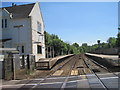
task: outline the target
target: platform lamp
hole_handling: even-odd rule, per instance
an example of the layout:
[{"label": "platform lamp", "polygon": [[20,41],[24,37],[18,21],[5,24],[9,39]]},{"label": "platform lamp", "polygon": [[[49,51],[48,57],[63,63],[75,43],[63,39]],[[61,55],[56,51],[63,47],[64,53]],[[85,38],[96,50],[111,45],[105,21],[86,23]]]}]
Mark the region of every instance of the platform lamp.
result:
[{"label": "platform lamp", "polygon": [[[20,54],[19,47],[20,39],[19,41],[20,35],[19,36],[20,32],[19,31],[21,27],[24,27],[24,25],[15,25],[17,26],[13,26],[13,28],[17,28],[18,30],[18,47],[17,45],[18,49],[17,49],[19,52]],[[16,79],[16,75],[15,64],[15,59],[13,60],[14,72],[14,79]]]},{"label": "platform lamp", "polygon": [[[118,45],[118,54],[120,60],[120,47]],[[118,35],[120,32],[120,26],[119,24],[118,31]],[[120,64],[120,63],[119,62],[119,64]]]},{"label": "platform lamp", "polygon": [[120,24],[118,28],[118,34],[120,31]]},{"label": "platform lamp", "polygon": [[49,49],[48,51],[49,45],[50,44],[46,44],[46,49],[45,47],[46,53],[45,52],[46,58],[49,58],[49,51],[48,53]]},{"label": "platform lamp", "polygon": [[[118,66],[120,66],[120,46],[118,44]],[[118,35],[120,33],[120,26],[119,24],[118,31]],[[118,37],[119,37],[120,36],[118,36]]]},{"label": "platform lamp", "polygon": [[98,50],[100,55],[100,40],[97,40],[98,46]]},{"label": "platform lamp", "polygon": [[62,51],[61,52],[62,56],[63,54],[63,52],[64,46],[61,46]]},{"label": "platform lamp", "polygon": [[20,47],[19,49],[20,45],[19,47],[20,39],[20,28],[25,26],[23,25],[17,25],[13,27],[18,29],[18,44],[17,49],[19,52],[20,54]]},{"label": "platform lamp", "polygon": [[[15,25],[17,26],[13,26],[13,27],[18,29],[18,42],[17,49],[19,52],[20,55],[20,28],[25,26],[23,25]],[[25,67],[24,54],[23,56],[22,54],[22,68],[26,68]]]}]

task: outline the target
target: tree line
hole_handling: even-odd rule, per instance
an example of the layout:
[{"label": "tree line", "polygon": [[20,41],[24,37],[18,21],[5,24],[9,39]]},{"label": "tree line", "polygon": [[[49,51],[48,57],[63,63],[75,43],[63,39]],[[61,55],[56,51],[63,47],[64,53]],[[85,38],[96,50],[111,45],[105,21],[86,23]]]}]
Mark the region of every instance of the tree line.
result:
[{"label": "tree line", "polygon": [[102,42],[99,40],[97,40],[97,43],[93,45],[91,45],[91,46],[86,43],[83,43],[81,46],[77,43],[70,44],[66,42],[65,42],[58,37],[58,35],[53,34],[49,34],[49,33],[45,31],[45,42],[47,55],[45,56],[50,57],[54,56],[53,57],[61,55],[72,54],[77,54],[89,52],[95,50],[102,48],[106,49],[109,48],[116,48],[120,46],[120,33],[118,33],[117,38],[113,37],[109,37],[106,43],[104,42],[100,43]]}]

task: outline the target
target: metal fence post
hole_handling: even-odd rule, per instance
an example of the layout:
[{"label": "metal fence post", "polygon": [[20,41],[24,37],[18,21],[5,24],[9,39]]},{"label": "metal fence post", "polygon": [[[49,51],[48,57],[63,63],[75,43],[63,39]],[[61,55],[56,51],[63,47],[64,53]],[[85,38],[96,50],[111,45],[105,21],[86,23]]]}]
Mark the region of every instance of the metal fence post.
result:
[{"label": "metal fence post", "polygon": [[29,55],[27,55],[27,68],[30,69],[30,64]]}]

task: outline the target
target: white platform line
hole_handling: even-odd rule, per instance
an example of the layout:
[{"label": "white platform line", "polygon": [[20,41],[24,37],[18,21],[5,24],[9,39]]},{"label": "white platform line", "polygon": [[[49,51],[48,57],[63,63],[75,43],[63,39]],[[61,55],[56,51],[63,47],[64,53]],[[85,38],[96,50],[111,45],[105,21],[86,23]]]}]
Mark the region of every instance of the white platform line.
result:
[{"label": "white platform line", "polygon": [[[39,84],[35,83],[33,84],[21,84],[9,85],[4,85],[0,86],[0,87],[5,88],[3,87],[7,88],[6,87],[14,86],[18,86],[31,85],[35,86]],[[55,84],[60,84],[65,82],[51,82],[49,83],[40,83],[40,85]],[[81,81],[88,80],[86,79],[80,79],[82,80],[77,80],[69,81],[66,83],[71,83]],[[115,79],[120,77],[107,77],[105,78],[99,78],[104,80],[105,79]]]}]

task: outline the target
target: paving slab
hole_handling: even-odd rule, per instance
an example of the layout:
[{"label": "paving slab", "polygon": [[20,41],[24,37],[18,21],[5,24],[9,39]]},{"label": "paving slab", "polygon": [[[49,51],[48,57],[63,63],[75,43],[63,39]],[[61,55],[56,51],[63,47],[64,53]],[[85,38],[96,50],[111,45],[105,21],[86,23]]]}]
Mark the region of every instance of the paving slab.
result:
[{"label": "paving slab", "polygon": [[77,88],[90,88],[89,84],[87,79],[83,80],[81,80],[77,82]]},{"label": "paving slab", "polygon": [[60,76],[63,72],[63,70],[58,70],[51,76]]}]

